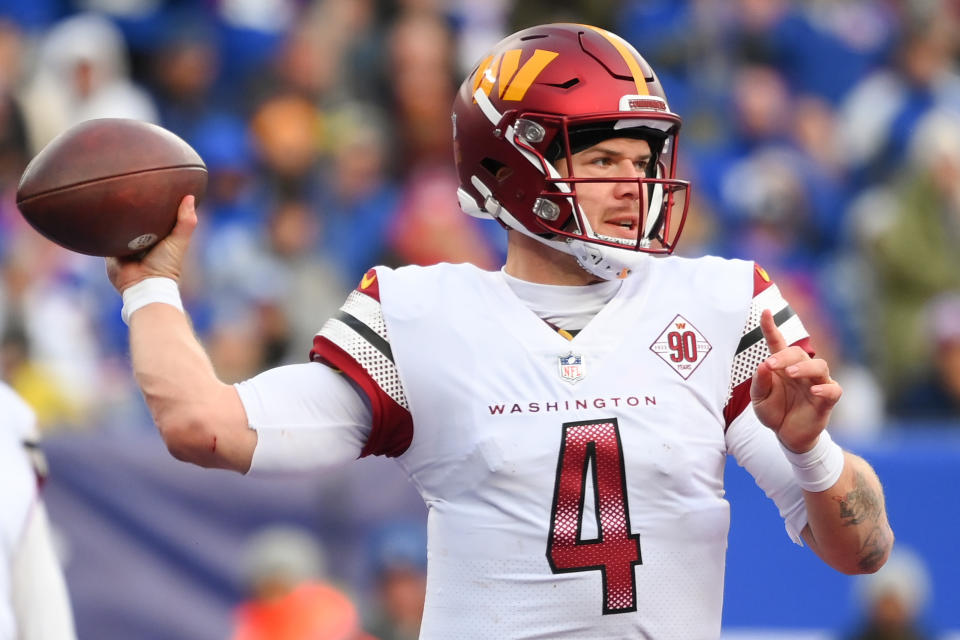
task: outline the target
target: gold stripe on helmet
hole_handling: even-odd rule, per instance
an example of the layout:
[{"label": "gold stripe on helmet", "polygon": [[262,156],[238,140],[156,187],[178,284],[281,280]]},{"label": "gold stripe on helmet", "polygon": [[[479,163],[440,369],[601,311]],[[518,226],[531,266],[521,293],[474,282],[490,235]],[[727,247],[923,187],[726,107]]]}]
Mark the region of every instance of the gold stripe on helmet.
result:
[{"label": "gold stripe on helmet", "polygon": [[613,45],[623,58],[627,65],[634,79],[637,90],[637,95],[649,95],[649,91],[647,85],[646,80],[634,54],[623,39],[616,35],[608,31],[589,25],[580,25],[596,32],[602,36]]}]

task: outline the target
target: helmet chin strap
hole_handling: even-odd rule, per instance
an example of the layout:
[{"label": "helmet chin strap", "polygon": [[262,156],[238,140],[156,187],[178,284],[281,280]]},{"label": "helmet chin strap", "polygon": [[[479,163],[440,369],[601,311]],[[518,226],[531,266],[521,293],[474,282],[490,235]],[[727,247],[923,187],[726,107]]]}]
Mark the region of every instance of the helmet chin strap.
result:
[{"label": "helmet chin strap", "polygon": [[606,280],[623,279],[643,269],[653,257],[648,254],[627,249],[595,244],[581,240],[569,239],[564,243],[568,246],[567,252],[575,257],[580,267],[592,275]]},{"label": "helmet chin strap", "polygon": [[[623,279],[643,269],[653,257],[648,254],[627,249],[601,245],[577,239],[560,237],[555,239],[546,238],[529,231],[512,216],[509,211],[502,207],[498,210],[497,217],[510,228],[536,240],[552,249],[573,256],[582,269],[593,276],[606,280]],[[588,233],[595,235],[585,217],[581,217],[588,227]]]},{"label": "helmet chin strap", "polygon": [[623,243],[625,247],[621,248],[593,243],[578,239],[564,238],[564,250],[575,257],[580,267],[592,275],[606,280],[625,279],[645,265],[651,256],[645,253],[636,251],[626,247],[635,246],[636,240],[611,237],[599,234],[593,230],[588,218],[578,203],[577,206],[584,229],[584,234],[594,238]]}]

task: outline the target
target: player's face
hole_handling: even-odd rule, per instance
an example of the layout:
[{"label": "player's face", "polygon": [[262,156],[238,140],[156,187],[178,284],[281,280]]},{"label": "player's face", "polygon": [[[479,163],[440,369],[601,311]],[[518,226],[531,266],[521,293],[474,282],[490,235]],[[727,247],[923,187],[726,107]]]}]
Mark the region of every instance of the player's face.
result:
[{"label": "player's face", "polygon": [[[579,204],[593,229],[598,235],[631,239],[637,238],[642,211],[646,208],[646,189],[642,189],[638,182],[623,182],[575,183]],[[559,162],[558,172],[564,177],[591,178],[646,178],[647,166],[651,159],[651,150],[647,141],[633,138],[611,138],[572,155],[572,171],[568,172],[565,162]]]}]

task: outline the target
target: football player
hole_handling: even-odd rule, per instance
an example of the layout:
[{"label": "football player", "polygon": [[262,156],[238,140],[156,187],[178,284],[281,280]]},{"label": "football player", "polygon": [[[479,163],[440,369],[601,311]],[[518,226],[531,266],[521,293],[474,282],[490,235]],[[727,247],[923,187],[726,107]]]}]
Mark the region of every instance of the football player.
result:
[{"label": "football player", "polygon": [[36,418],[31,408],[8,386],[0,382],[0,471],[0,497],[0,638],[16,638],[20,640],[72,640],[75,636],[72,610],[62,570],[56,557],[45,507],[39,492],[39,484],[45,472],[45,464],[36,444]]},{"label": "football player", "polygon": [[893,545],[880,483],[867,463],[833,443],[826,428],[841,391],[823,360],[815,358],[803,325],[762,268],[750,262],[669,257],[686,217],[689,185],[676,177],[679,116],[671,111],[654,71],[628,42],[607,31],[583,25],[555,24],[526,29],[499,42],[463,83],[452,108],[460,204],[468,214],[497,220],[509,237],[504,269],[489,273],[467,265],[371,269],[315,338],[309,363],[274,369],[232,387],[219,381],[182,311],[176,282],[196,219],[192,198],[183,199],[175,231],[139,262],[108,261],[109,276],[125,300],[134,372],[172,455],[205,466],[247,470],[304,468],[367,455],[395,456],[429,507],[428,582],[421,638],[718,638],[729,515],[722,476],[727,455],[733,454],[777,505],[791,540],[805,543],[829,565],[847,574],[876,571]]}]

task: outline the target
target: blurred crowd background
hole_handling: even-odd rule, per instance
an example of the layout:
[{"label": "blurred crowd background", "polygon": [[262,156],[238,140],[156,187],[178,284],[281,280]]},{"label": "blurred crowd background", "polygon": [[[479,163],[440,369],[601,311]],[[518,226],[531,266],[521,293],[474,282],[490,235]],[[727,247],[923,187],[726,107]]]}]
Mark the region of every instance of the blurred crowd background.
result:
[{"label": "blurred crowd background", "polygon": [[237,382],[267,367],[306,360],[313,335],[370,266],[469,261],[489,269],[502,265],[506,239],[498,225],[469,218],[459,211],[451,147],[450,106],[456,89],[487,48],[517,28],[548,21],[584,22],[611,29],[631,41],[659,73],[673,110],[682,115],[679,174],[693,182],[691,213],[678,253],[755,259],[770,272],[801,317],[846,392],[832,430],[841,437],[878,441],[893,431],[960,426],[960,4],[954,0],[29,0],[0,0],[0,374],[34,406],[47,435],[66,431],[96,434],[151,430],[151,422],[130,375],[119,299],[105,278],[103,260],[65,252],[27,227],[14,204],[17,182],[28,160],[65,128],[92,117],[129,117],[155,122],[185,138],[206,161],[211,176],[183,289],[185,303],[222,379]]}]

